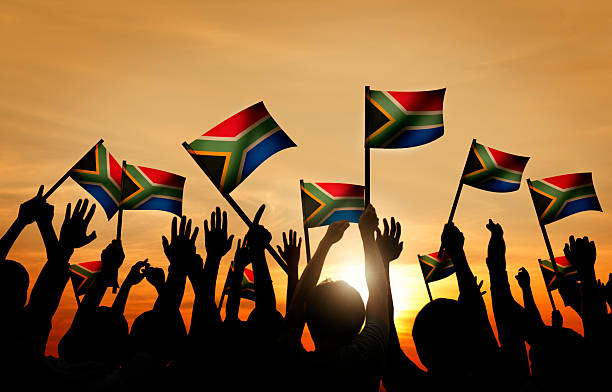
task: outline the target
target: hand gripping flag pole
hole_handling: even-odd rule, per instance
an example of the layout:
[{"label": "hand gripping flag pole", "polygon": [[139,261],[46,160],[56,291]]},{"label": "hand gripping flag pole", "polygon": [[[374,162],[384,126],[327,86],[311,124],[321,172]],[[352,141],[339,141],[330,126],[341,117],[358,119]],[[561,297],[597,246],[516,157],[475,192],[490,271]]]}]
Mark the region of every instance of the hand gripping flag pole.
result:
[{"label": "hand gripping flag pole", "polygon": [[[369,126],[370,122],[369,123],[370,117],[369,112],[366,108],[364,115],[364,128],[366,131],[364,134],[364,179],[365,193],[364,197],[365,205],[366,207],[370,202],[370,147],[366,140],[366,133]],[[366,105],[370,95],[370,86],[366,85],[365,88],[365,95]]]}]

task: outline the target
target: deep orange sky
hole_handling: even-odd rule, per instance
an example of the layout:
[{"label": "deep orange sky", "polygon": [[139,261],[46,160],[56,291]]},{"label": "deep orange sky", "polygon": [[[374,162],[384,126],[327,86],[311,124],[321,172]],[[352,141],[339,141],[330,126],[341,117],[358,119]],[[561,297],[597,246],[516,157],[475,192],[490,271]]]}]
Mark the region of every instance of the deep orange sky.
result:
[{"label": "deep orange sky", "polygon": [[[262,201],[269,204],[263,219],[278,244],[282,230],[301,228],[298,180],[362,182],[363,85],[368,84],[374,89],[413,90],[447,87],[444,111],[446,134],[436,142],[416,149],[372,152],[372,199],[381,216],[397,216],[404,226],[404,253],[392,266],[392,283],[402,344],[415,360],[410,332],[415,314],[428,301],[415,254],[437,251],[442,225],[448,213],[471,139],[511,153],[532,156],[524,176],[534,178],[591,170],[604,213],[591,212],[575,215],[548,227],[554,249],[559,255],[569,233],[591,236],[598,244],[597,271],[603,278],[611,268],[612,243],[607,239],[612,223],[608,212],[612,195],[609,115],[605,107],[612,97],[612,17],[607,2],[564,4],[558,1],[470,2],[297,2],[277,1],[243,2],[159,1],[134,2],[4,1],[0,7],[0,106],[1,230],[8,228],[20,202],[30,197],[40,183],[50,186],[100,137],[116,158],[185,175],[184,212],[200,224],[215,204],[229,208],[180,146],[244,107],[263,99],[276,120],[300,147],[281,152],[265,163],[232,194],[251,216]],[[529,269],[537,302],[546,320],[550,320],[550,308],[536,260],[547,255],[524,183],[518,193],[498,194],[465,188],[454,220],[466,235],[466,249],[474,272],[489,285],[484,259],[489,232],[483,227],[490,216],[504,226],[508,248],[508,269],[512,277],[521,265]],[[163,212],[125,212],[124,241],[127,257],[122,277],[134,261],[148,257],[155,265],[166,266],[159,237],[168,231],[172,216]],[[356,227],[350,227],[345,240],[330,253],[322,278],[347,279],[363,291],[362,256]],[[26,264],[33,281],[43,264],[44,250],[35,226],[25,230],[9,256]],[[108,222],[100,209],[92,222],[99,239],[74,254],[73,261],[98,259],[100,250],[114,237],[115,220]],[[68,287],[54,322],[54,333],[47,351],[53,353],[75,310],[74,293]],[[132,291],[126,313],[129,321],[153,304],[153,290],[144,282]],[[49,200],[56,205],[56,228],[66,203],[88,194],[69,180]],[[432,284],[433,296],[457,297],[455,278]],[[286,280],[279,268],[272,267],[279,305],[283,312]],[[230,212],[230,231],[243,236],[246,227]],[[577,317],[570,310],[562,310],[567,324],[580,330]],[[183,314],[188,320],[192,294],[189,287]],[[220,271],[219,287],[225,277],[230,257],[226,257]],[[315,247],[325,229],[313,229],[311,237]],[[511,277],[514,292],[520,300],[518,287]]]}]

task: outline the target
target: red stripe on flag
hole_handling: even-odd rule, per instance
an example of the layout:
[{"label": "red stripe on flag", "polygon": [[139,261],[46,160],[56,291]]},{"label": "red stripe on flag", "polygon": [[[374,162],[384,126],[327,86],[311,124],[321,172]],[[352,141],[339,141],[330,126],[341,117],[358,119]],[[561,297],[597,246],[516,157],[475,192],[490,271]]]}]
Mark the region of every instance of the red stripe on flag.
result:
[{"label": "red stripe on flag", "polygon": [[245,276],[250,283],[253,283],[254,281],[254,277],[253,272],[251,269],[247,268],[245,268],[244,273]]},{"label": "red stripe on flag", "polygon": [[566,259],[567,258],[563,256],[561,257],[555,257],[555,262],[558,266],[565,267],[569,267],[573,265]]},{"label": "red stripe on flag", "polygon": [[102,265],[101,261],[88,261],[86,262],[82,262],[74,264],[77,265],[91,272],[97,272],[101,271]]},{"label": "red stripe on flag", "polygon": [[229,118],[225,120],[202,135],[202,136],[221,137],[234,137],[236,136],[253,124],[269,114],[262,101],[241,111]]},{"label": "red stripe on flag", "polygon": [[491,148],[489,146],[489,150],[498,166],[515,171],[519,172],[523,172],[528,161],[530,157],[525,157],[511,154]]},{"label": "red stripe on flag", "polygon": [[171,186],[174,187],[183,188],[185,180],[185,177],[180,176],[172,173],[156,169],[139,166],[137,167],[148,177],[150,181],[157,185]]},{"label": "red stripe on flag", "polygon": [[118,162],[115,159],[110,153],[108,153],[110,176],[116,183],[119,186],[121,186],[121,183],[122,169]]},{"label": "red stripe on flag", "polygon": [[408,111],[439,111],[443,109],[443,102],[445,93],[445,89],[441,89],[437,90],[410,92],[387,91],[394,99]]},{"label": "red stripe on flag", "polygon": [[364,187],[359,185],[340,183],[314,183],[328,193],[333,197],[347,197],[364,198]]},{"label": "red stripe on flag", "polygon": [[542,180],[549,183],[562,189],[572,188],[577,186],[590,185],[593,183],[592,178],[592,173],[577,173],[573,174],[569,174],[546,178]]}]

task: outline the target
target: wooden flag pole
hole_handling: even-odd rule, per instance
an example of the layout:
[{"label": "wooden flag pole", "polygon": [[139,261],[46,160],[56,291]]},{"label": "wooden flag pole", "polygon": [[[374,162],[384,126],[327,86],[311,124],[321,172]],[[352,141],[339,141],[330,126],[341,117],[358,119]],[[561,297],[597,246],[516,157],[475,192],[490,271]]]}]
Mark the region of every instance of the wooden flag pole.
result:
[{"label": "wooden flag pole", "polygon": [[[249,228],[252,226],[252,222],[246,214],[231,196],[229,193],[219,191],[226,200],[243,221],[246,223]],[[287,274],[288,268],[286,263],[270,244],[267,244],[266,249],[279,265]],[[183,142],[182,145],[191,157],[206,174],[209,179],[210,179],[207,169],[200,165],[193,157],[190,152],[191,148],[187,142]]]},{"label": "wooden flag pole", "polygon": [[[364,173],[365,181],[364,179],[365,191],[365,205],[364,207],[370,204],[370,148],[366,139],[366,134],[369,122],[369,116],[368,111],[369,110],[365,109],[364,120],[365,120],[364,127]],[[370,95],[370,86],[365,86],[365,99],[367,100]],[[366,108],[365,104],[363,108]]]},{"label": "wooden flag pole", "polygon": [[[121,240],[122,232],[122,226],[123,210],[122,201],[124,200],[120,200],[118,212],[117,226],[116,235],[116,240],[120,241]],[[124,188],[124,174],[126,167],[126,162],[124,159],[122,163],[121,186],[121,194],[120,198],[122,199],[123,198]]]},{"label": "wooden flag pole", "polygon": [[[558,269],[549,238],[544,224],[541,223],[539,217],[536,216],[538,220],[538,223],[540,227],[544,240],[549,256],[555,275],[558,274]],[[547,290],[548,294],[553,310],[557,310],[550,290],[547,285]],[[531,195],[531,188],[532,184],[530,179],[527,179],[528,188]],[[535,210],[535,204],[534,207]],[[537,210],[536,213],[537,216]],[[533,202],[533,197],[532,200]]]},{"label": "wooden flag pole", "polygon": [[[46,200],[58,187],[62,185],[65,180],[70,176],[70,171],[74,168],[75,164],[66,173],[43,195],[43,199]],[[104,141],[105,140],[101,139],[84,155],[88,154],[100,144],[104,142]]]},{"label": "wooden flag pole", "polygon": [[[304,235],[305,245],[306,259],[307,263],[309,263],[311,259],[311,253],[308,228],[305,223],[304,218],[302,218],[303,222]],[[302,190],[304,183],[303,179],[300,179],[300,195],[301,197]],[[303,203],[302,205],[302,212],[303,210]]]}]

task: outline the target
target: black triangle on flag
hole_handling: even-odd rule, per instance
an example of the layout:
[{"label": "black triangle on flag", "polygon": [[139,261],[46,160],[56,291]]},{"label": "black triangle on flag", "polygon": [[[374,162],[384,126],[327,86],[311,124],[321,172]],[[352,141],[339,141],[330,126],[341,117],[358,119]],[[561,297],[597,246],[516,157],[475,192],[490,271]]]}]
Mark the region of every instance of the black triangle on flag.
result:
[{"label": "black triangle on flag", "polygon": [[304,221],[315,211],[324,204],[319,202],[313,198],[302,189],[301,194],[303,214]]},{"label": "black triangle on flag", "polygon": [[428,282],[427,279],[427,277],[434,268],[434,267],[419,260],[419,262],[425,281]]},{"label": "black triangle on flag", "polygon": [[97,166],[96,153],[98,146],[92,149],[87,153],[74,165],[72,169],[74,169],[93,172],[97,172]]},{"label": "black triangle on flag", "polygon": [[125,200],[134,194],[140,191],[141,187],[135,182],[131,178],[124,169],[122,177],[122,182],[121,187],[122,185],[121,201]]},{"label": "black triangle on flag", "polygon": [[470,151],[467,158],[462,177],[471,173],[484,169],[485,167],[478,158],[478,157],[473,146],[471,146]]},{"label": "black triangle on flag", "polygon": [[202,170],[206,173],[213,183],[218,189],[221,189],[221,182],[226,161],[230,157],[215,155],[208,155],[192,154],[192,156]]},{"label": "black triangle on flag", "polygon": [[541,266],[540,266],[547,288],[552,291],[553,290],[557,288],[556,281],[555,283],[556,277],[554,271],[550,271],[550,270]]},{"label": "black triangle on flag", "polygon": [[536,191],[530,188],[530,192],[538,218],[541,220],[542,215],[553,201],[553,198]]},{"label": "black triangle on flag", "polygon": [[366,99],[366,105],[365,109],[367,114],[368,123],[366,124],[365,128],[366,136],[365,134],[366,139],[372,134],[385,125],[391,121],[388,117],[375,106],[370,100],[371,99]]}]

